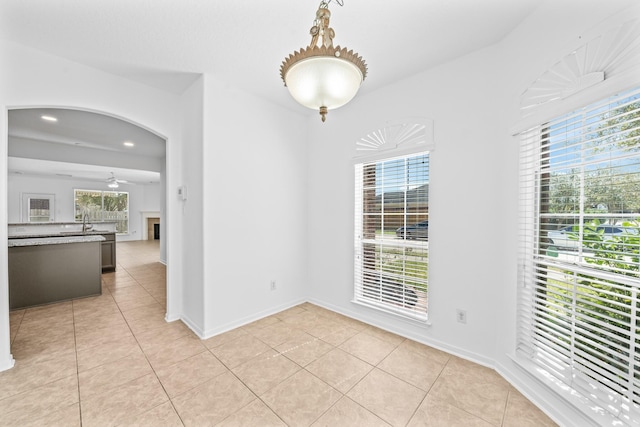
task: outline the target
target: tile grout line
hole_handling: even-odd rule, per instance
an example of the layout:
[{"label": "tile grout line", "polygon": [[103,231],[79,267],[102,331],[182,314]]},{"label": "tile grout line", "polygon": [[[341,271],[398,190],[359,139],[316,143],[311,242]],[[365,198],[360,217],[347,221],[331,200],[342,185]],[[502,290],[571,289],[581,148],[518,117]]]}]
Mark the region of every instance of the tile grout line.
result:
[{"label": "tile grout line", "polygon": [[26,309],[23,309],[22,316],[21,314],[19,322],[14,336],[13,337],[10,341],[10,347],[13,346],[14,343],[16,338],[17,338],[19,331],[20,333],[20,328],[22,325],[23,320],[26,313]]},{"label": "tile grout line", "polygon": [[[82,408],[82,400],[80,388],[79,366],[78,351],[77,345],[76,326],[76,320],[75,305],[72,299],[71,304],[72,308],[73,326],[74,343],[75,357],[76,371],[76,375],[78,394],[78,407],[79,415],[80,427],[82,427],[83,423]],[[101,286],[102,284],[102,276],[101,278]]]},{"label": "tile grout line", "polygon": [[[311,342],[314,342],[321,339],[310,334],[303,329],[301,329],[295,326],[286,325],[309,335],[314,339],[293,347],[283,352],[279,351],[275,348],[249,332],[248,333],[256,339],[270,347],[274,351],[278,354],[269,357],[277,357],[282,356],[299,367],[300,369],[280,381],[270,389],[265,391],[263,394],[275,388],[301,371],[305,371],[317,379],[325,384],[331,389],[339,393],[344,397],[345,395],[341,391],[336,389],[314,374],[306,369],[306,366],[301,365],[286,355],[286,353],[298,348]],[[288,425],[286,421],[266,402],[247,385],[230,370],[233,375],[240,381],[268,408],[286,425]],[[339,398],[317,418],[309,425],[311,425],[339,401],[342,398]],[[245,362],[246,364],[258,356]],[[335,349],[336,347],[329,343],[327,343]],[[270,325],[260,329],[265,329],[272,325]],[[281,322],[287,324],[280,319],[277,319]],[[278,345],[285,344],[286,342]]]},{"label": "tile grout line", "polygon": [[[424,403],[438,380],[442,375],[442,374],[448,365],[451,359],[451,357],[449,357],[436,377],[425,394],[425,395],[417,406],[416,408],[409,419],[408,424],[407,422],[408,425],[415,416],[419,409]],[[452,405],[453,406],[457,407],[458,406]],[[460,409],[462,408],[457,408]]]},{"label": "tile grout line", "polygon": [[504,426],[506,419],[507,412],[512,393],[512,390],[509,390],[507,394],[507,398],[505,401],[503,415],[501,421],[500,426]]},{"label": "tile grout line", "polygon": [[[156,371],[139,341],[136,335],[133,330],[132,330],[128,320],[122,311],[119,304],[114,297],[114,301],[117,307],[139,348],[144,357],[161,387],[173,409],[183,426],[184,426],[184,421],[181,416],[174,404],[172,399],[169,395],[164,385],[160,379]],[[142,286],[129,271],[125,268],[121,266],[134,280],[138,285],[142,287]],[[167,402],[164,402],[142,413],[136,415],[141,415],[150,411],[162,405]],[[109,288],[110,293],[113,298],[113,294]]]},{"label": "tile grout line", "polygon": [[[349,397],[348,393],[364,380],[374,369],[378,369],[386,373],[403,382],[409,384],[405,381],[396,377],[396,376],[381,369],[378,366],[392,354],[406,339],[403,339],[384,357],[375,365],[372,364],[360,358],[356,355],[337,346],[335,348],[339,349],[349,355],[367,364],[373,368],[369,370],[364,375],[343,394],[343,398],[347,398],[360,407],[385,423],[390,424],[385,420],[380,417],[380,416]],[[360,331],[353,336],[358,336],[361,332],[371,337],[378,338],[374,336],[367,334],[363,331]],[[331,408],[329,408],[319,417],[314,422],[321,418]],[[341,399],[338,399],[331,407],[335,406]],[[410,421],[413,416],[413,414],[409,419]]]}]

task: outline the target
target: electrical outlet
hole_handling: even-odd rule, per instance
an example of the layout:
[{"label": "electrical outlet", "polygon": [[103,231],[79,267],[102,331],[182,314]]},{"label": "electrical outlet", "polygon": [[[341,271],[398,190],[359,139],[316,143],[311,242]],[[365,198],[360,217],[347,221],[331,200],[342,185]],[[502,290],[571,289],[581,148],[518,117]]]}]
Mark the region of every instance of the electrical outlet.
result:
[{"label": "electrical outlet", "polygon": [[270,289],[271,291],[275,291],[276,289],[276,283],[275,281],[271,281],[270,284]]},{"label": "electrical outlet", "polygon": [[457,309],[456,312],[456,317],[458,322],[461,323],[466,324],[467,320],[467,315],[466,311],[461,309]]}]

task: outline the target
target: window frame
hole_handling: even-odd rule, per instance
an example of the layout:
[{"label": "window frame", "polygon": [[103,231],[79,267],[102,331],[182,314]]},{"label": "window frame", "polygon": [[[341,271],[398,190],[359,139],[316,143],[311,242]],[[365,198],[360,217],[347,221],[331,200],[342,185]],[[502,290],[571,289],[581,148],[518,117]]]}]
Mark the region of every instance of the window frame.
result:
[{"label": "window frame", "polygon": [[[360,160],[354,164],[355,199],[354,222],[354,293],[351,302],[425,324],[428,319],[428,280],[419,278],[422,274],[421,259],[425,259],[424,264],[424,275],[428,277],[428,238],[411,240],[407,238],[406,230],[399,240],[396,235],[389,237],[389,231],[385,232],[383,218],[402,217],[402,227],[428,220],[429,163],[430,159],[429,151],[423,150],[409,154],[384,157],[379,156],[372,160]],[[374,168],[374,176],[382,170],[384,164],[393,164],[393,162],[403,162],[404,183],[395,183],[394,188],[402,187],[403,195],[402,214],[385,212],[384,191],[376,196],[375,191],[384,190],[385,184],[373,184],[365,176],[365,170]],[[424,157],[424,171],[413,171],[420,175],[426,173],[426,188],[426,212],[410,212],[407,208],[407,191],[415,191],[414,199],[418,198],[418,190],[409,188],[412,184],[407,176],[409,162]],[[379,199],[380,213],[367,212],[366,202],[367,194],[369,198]],[[401,264],[385,268],[380,264],[384,258],[391,256],[398,258]],[[372,236],[371,225],[365,224],[379,214],[381,230],[376,230]],[[417,259],[407,262],[407,253],[412,251]],[[412,222],[407,220],[408,217],[421,218]],[[396,224],[391,227],[396,227],[401,224]],[[424,255],[420,256],[422,250]]]},{"label": "window frame", "polygon": [[[55,222],[55,194],[35,193],[22,193],[22,205],[23,219],[25,223],[40,223]],[[48,204],[48,209],[45,209],[48,213],[46,221],[33,221],[34,215],[31,215],[31,200],[46,200]],[[40,217],[45,217],[45,215],[40,215]]]},{"label": "window frame", "polygon": [[[101,197],[101,204],[100,209],[93,213],[98,213],[100,217],[98,218],[94,215],[90,215],[90,222],[116,222],[116,233],[120,235],[125,235],[129,234],[130,209],[130,192],[126,191],[100,190],[82,189],[74,189],[74,196],[73,200],[74,206],[74,218],[75,222],[83,222],[83,214],[77,203],[78,192],[96,193],[100,193]],[[105,211],[104,206],[105,194],[115,194],[117,195],[126,194],[127,201],[125,210],[111,211]],[[107,218],[105,220],[105,212],[124,212],[124,218],[119,219]],[[119,224],[125,224],[125,228],[123,229]]]},{"label": "window frame", "polygon": [[[519,305],[516,349],[518,360],[539,378],[542,373],[546,380],[599,406],[602,414],[625,421],[640,417],[640,359],[637,355],[640,348],[640,279],[637,262],[624,261],[626,256],[616,251],[636,250],[637,242],[624,236],[619,239],[621,249],[607,246],[603,235],[586,237],[594,230],[617,225],[627,217],[640,217],[640,212],[602,212],[602,206],[587,207],[594,199],[589,197],[592,187],[604,185],[593,179],[601,170],[613,174],[629,167],[625,161],[637,168],[632,172],[640,181],[640,151],[609,156],[614,160],[599,157],[597,144],[608,145],[623,152],[624,132],[635,132],[640,126],[620,131],[611,125],[619,116],[611,116],[611,111],[621,108],[618,101],[630,98],[629,105],[640,103],[640,87],[592,103],[520,133],[520,220],[518,274]],[[575,253],[556,247],[556,241],[551,238],[554,225],[560,230],[567,227],[563,220],[577,222]],[[566,213],[553,204],[553,192],[563,180],[571,181],[573,172],[559,172],[577,167],[576,178],[579,192],[570,187]],[[570,147],[561,152],[552,134],[561,128],[566,134],[567,146],[579,146],[575,159]],[[614,267],[601,260],[609,256],[622,258],[624,267]],[[598,135],[602,124],[614,133],[612,137]],[[599,216],[615,224],[590,222]],[[629,347],[619,344],[626,332]],[[625,324],[625,309],[629,310],[629,322]],[[624,302],[627,291],[629,302]]]}]

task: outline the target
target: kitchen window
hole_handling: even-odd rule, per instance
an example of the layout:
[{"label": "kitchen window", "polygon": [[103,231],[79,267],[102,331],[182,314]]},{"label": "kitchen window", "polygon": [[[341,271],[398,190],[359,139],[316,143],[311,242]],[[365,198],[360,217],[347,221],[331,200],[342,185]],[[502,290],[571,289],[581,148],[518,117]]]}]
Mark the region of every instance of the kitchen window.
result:
[{"label": "kitchen window", "polygon": [[423,321],[427,320],[428,245],[429,153],[422,153],[355,164],[355,279],[354,302],[402,316]]},{"label": "kitchen window", "polygon": [[46,194],[22,193],[23,205],[23,216],[24,222],[32,223],[33,222],[53,222],[55,218],[55,196],[52,194]]},{"label": "kitchen window", "polygon": [[88,214],[89,222],[99,222],[103,221],[116,223],[116,231],[119,235],[128,233],[129,208],[129,192],[123,192],[74,189],[75,217],[76,222],[82,222],[85,214]]},{"label": "kitchen window", "polygon": [[534,364],[533,372],[590,402],[590,411],[608,415],[627,423],[640,417],[640,88],[603,100],[530,129],[521,135],[520,219],[518,353],[521,359]]}]

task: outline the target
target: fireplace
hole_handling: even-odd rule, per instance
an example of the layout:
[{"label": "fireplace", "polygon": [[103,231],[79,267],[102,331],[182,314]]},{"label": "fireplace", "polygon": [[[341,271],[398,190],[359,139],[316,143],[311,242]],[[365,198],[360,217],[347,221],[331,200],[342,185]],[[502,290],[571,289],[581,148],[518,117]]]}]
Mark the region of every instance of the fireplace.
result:
[{"label": "fireplace", "polygon": [[141,240],[156,240],[160,239],[160,234],[159,229],[156,233],[156,228],[155,224],[160,224],[160,212],[156,211],[141,211],[142,220],[141,235]]}]

